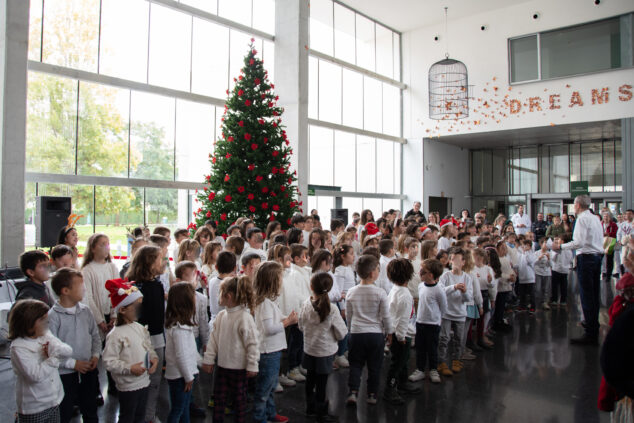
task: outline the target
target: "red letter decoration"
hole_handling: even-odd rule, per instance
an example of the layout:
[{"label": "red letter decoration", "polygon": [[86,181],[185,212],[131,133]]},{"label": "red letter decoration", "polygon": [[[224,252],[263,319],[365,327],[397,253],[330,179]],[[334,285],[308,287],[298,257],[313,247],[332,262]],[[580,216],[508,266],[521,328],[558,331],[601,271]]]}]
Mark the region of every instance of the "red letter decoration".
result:
[{"label": "red letter decoration", "polygon": [[607,88],[602,88],[600,94],[598,89],[592,89],[592,103],[593,105],[598,103],[599,104],[608,103],[609,99],[609,88],[605,87]]},{"label": "red letter decoration", "polygon": [[529,112],[533,112],[535,108],[538,111],[542,111],[541,102],[541,98],[539,97],[530,97],[529,100]]},{"label": "red letter decoration", "polygon": [[584,104],[581,97],[579,92],[578,91],[574,91],[571,96],[569,107],[571,108],[575,106],[583,106]]},{"label": "red letter decoration", "polygon": [[549,105],[550,103],[549,109],[552,110],[559,109],[562,107],[559,105],[560,99],[560,95],[558,94],[551,94],[549,97]]},{"label": "red letter decoration", "polygon": [[632,89],[632,85],[626,84],[623,85],[619,87],[619,92],[621,95],[619,96],[619,100],[625,102],[625,101],[629,101],[631,100],[633,96]]},{"label": "red letter decoration", "polygon": [[520,101],[516,99],[512,99],[509,104],[510,110],[510,114],[516,114],[520,112],[521,110],[521,103]]}]

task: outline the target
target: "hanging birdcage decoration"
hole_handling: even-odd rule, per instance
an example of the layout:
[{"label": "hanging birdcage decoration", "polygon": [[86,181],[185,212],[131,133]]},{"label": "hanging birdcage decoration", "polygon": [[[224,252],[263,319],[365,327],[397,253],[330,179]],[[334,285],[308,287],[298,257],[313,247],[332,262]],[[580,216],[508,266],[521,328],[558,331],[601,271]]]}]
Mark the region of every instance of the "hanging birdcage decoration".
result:
[{"label": "hanging birdcage decoration", "polygon": [[429,115],[431,119],[441,120],[450,119],[461,119],[469,116],[469,100],[468,77],[467,69],[464,63],[448,57],[433,64],[429,70]]},{"label": "hanging birdcage decoration", "polygon": [[[437,62],[432,65],[429,70],[429,118],[437,120],[452,120],[464,118],[469,116],[469,96],[468,75],[466,65],[460,61],[449,58],[448,47],[448,41],[446,41],[446,50],[445,59]],[[448,8],[445,6],[445,38],[448,40],[447,20]]]}]

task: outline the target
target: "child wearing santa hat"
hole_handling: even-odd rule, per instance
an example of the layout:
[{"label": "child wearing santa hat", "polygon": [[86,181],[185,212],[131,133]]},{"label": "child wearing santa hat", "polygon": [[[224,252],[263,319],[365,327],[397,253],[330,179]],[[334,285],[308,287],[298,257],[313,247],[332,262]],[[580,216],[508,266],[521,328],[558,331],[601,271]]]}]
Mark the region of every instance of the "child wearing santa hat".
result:
[{"label": "child wearing santa hat", "polygon": [[106,368],[112,375],[119,393],[119,423],[144,422],[150,375],[156,371],[158,364],[158,358],[151,343],[148,330],[137,322],[137,315],[143,296],[136,287],[121,279],[107,280],[105,286],[109,292],[113,310],[116,315],[115,326],[106,337],[105,348],[103,352],[103,360]]},{"label": "child wearing santa hat", "polygon": [[454,237],[457,235],[457,228],[455,224],[451,220],[447,219],[443,219],[440,223],[440,234],[441,236],[438,240],[438,250],[448,250],[452,245],[455,241]]}]

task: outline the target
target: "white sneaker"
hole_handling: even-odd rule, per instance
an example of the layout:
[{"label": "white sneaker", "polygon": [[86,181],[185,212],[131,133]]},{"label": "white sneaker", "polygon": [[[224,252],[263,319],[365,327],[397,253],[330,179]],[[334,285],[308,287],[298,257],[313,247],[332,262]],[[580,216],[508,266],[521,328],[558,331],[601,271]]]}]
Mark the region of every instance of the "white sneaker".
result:
[{"label": "white sneaker", "polygon": [[416,369],[408,378],[409,381],[413,382],[417,382],[425,379],[425,373],[422,371],[418,369]]},{"label": "white sneaker", "polygon": [[293,369],[287,374],[288,378],[296,382],[304,382],[306,379],[304,375],[300,372],[300,369],[301,368],[297,367]]},{"label": "white sneaker", "polygon": [[284,391],[284,389],[280,383],[278,381],[278,383],[274,391],[276,393],[280,393]]},{"label": "white sneaker", "polygon": [[544,302],[543,305],[543,309],[546,310],[550,310],[551,308],[547,302]]},{"label": "white sneaker", "polygon": [[293,387],[296,386],[296,382],[293,380],[287,377],[288,376],[284,374],[280,374],[278,378],[278,382],[283,386],[289,387]]},{"label": "white sneaker", "polygon": [[336,357],[334,363],[340,368],[348,368],[349,366],[349,362],[345,356],[343,355],[341,355]]},{"label": "white sneaker", "polygon": [[430,379],[432,383],[440,383],[441,381],[440,375],[436,369],[433,369],[429,371],[429,379]]},{"label": "white sneaker", "polygon": [[307,370],[300,365],[299,368],[300,373],[305,376],[307,375]]}]

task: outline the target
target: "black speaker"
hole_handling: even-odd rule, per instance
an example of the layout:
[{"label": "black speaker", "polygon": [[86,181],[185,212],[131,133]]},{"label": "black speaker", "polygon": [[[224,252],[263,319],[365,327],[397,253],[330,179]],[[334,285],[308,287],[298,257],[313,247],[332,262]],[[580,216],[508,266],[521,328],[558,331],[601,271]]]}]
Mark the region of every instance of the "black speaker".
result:
[{"label": "black speaker", "polygon": [[36,217],[35,221],[36,233],[36,247],[52,247],[57,245],[57,241],[60,230],[68,224],[68,218],[71,213],[71,197],[66,197],[37,196],[36,199]]},{"label": "black speaker", "polygon": [[348,225],[348,210],[347,208],[345,209],[331,209],[331,219],[338,219],[343,221],[346,226]]}]

